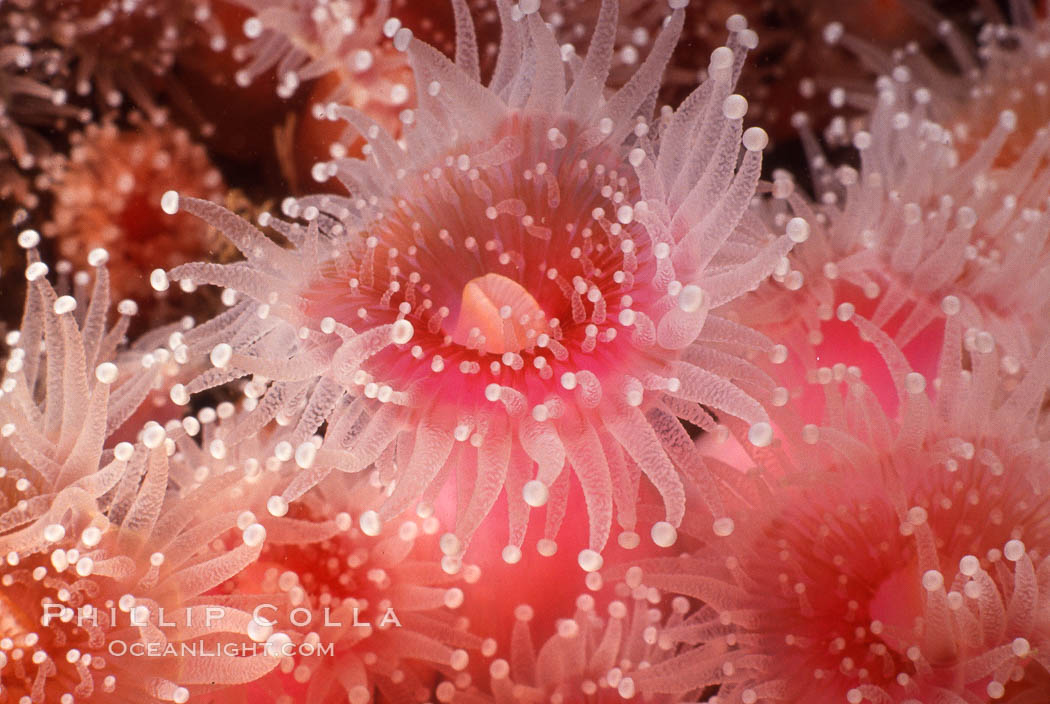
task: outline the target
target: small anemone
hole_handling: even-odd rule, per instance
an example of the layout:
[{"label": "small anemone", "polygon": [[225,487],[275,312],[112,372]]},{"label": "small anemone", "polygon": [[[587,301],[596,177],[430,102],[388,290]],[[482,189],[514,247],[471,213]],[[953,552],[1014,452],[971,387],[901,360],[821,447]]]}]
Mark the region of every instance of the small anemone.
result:
[{"label": "small anemone", "polygon": [[1049,333],[1043,311],[1050,301],[1050,248],[1046,236],[1048,215],[1044,194],[1050,173],[1050,112],[1043,98],[1021,103],[1020,94],[1034,83],[1037,96],[1047,92],[1034,67],[1044,65],[1046,23],[1022,16],[1015,25],[988,25],[976,56],[963,40],[963,33],[943,18],[922,15],[935,25],[959,66],[958,75],[938,69],[921,52],[887,55],[863,46],[840,25],[829,28],[829,35],[871,58],[882,73],[860,129],[843,131],[859,161],[859,167],[833,165],[821,150],[804,114],[797,117],[818,192],[813,200],[796,187],[790,174],[781,173],[774,179],[769,217],[780,224],[797,215],[808,220],[807,241],[795,248],[770,282],[741,304],[741,319],[801,350],[805,344],[819,344],[832,334],[824,323],[862,310],[902,347],[939,328],[946,314],[958,309],[971,337],[990,333],[1003,348],[1005,368],[1016,370],[1029,362]]},{"label": "small anemone", "polygon": [[778,438],[767,450],[750,455],[756,468],[746,477],[736,472],[736,529],[728,540],[702,547],[679,559],[636,565],[642,584],[697,599],[700,604],[680,628],[661,633],[683,648],[677,656],[636,676],[640,691],[675,692],[710,684],[721,686],[713,702],[808,701],[830,702],[1035,701],[1045,693],[1047,670],[1037,648],[1050,637],[1044,576],[1050,567],[1049,441],[1039,434],[1043,400],[1050,378],[1050,346],[1042,349],[1024,380],[1004,387],[995,348],[971,349],[967,369],[962,368],[962,323],[950,319],[936,385],[910,370],[899,349],[870,322],[858,318],[857,325],[885,354],[900,397],[897,418],[887,418],[873,392],[853,373],[825,383],[826,409],[821,424],[806,424],[789,409],[775,417]]},{"label": "small anemone", "polygon": [[157,356],[167,356],[167,351],[154,349],[158,335],[151,333],[128,347],[123,340],[137,307],[131,300],[118,304],[119,317],[112,327],[108,324],[110,301],[106,250],[96,249],[87,257],[96,275],[92,286],[88,273],[75,277],[75,295],[59,295],[47,279],[48,269],[35,252],[41,236],[29,229],[19,234],[18,242],[30,252],[25,274],[28,288],[21,328],[8,333],[5,340],[10,348],[0,389],[0,514],[0,554],[29,550],[38,543],[42,525],[60,522],[70,512],[74,521],[88,519],[97,512],[96,501],[120,479],[122,462],[115,455],[113,434],[143,403],[152,388],[159,384]]},{"label": "small anemone", "polygon": [[[172,437],[157,424],[145,427],[138,444],[122,443],[104,454],[94,470],[53,500],[46,524],[27,527],[16,535],[37,541],[12,543],[10,535],[4,535],[5,558],[0,567],[2,591],[4,653],[0,653],[4,696],[19,702],[70,702],[87,698],[101,702],[187,702],[191,694],[254,680],[275,667],[281,658],[274,652],[284,634],[273,633],[266,650],[250,636],[251,613],[211,590],[257,560],[266,531],[258,524],[238,526],[240,512],[229,509],[240,489],[230,481],[215,480],[181,495],[169,492],[170,468],[181,460],[170,456],[175,446]],[[80,502],[62,500],[74,490],[83,496]],[[93,487],[100,487],[105,493],[93,502]]]},{"label": "small anemone", "polygon": [[329,477],[301,499],[288,507],[273,492],[293,477],[290,446],[276,435],[266,442],[268,451],[250,441],[231,449],[218,464],[252,462],[263,469],[247,480],[251,491],[238,505],[245,507],[238,524],[257,522],[265,529],[266,540],[257,562],[222,585],[220,591],[235,599],[249,597],[257,602],[254,638],[265,641],[277,630],[288,635],[296,651],[278,669],[249,686],[217,695],[215,702],[286,701],[289,696],[315,702],[350,702],[358,704],[377,700],[426,701],[438,679],[462,688],[469,683],[468,669],[473,657],[492,654],[495,644],[470,633],[470,622],[457,613],[465,598],[463,587],[478,582],[480,570],[467,565],[457,577],[444,573],[437,559],[439,522],[436,517],[403,516],[382,526],[365,519],[360,526],[353,520],[378,503],[382,488],[366,477],[337,474]]}]

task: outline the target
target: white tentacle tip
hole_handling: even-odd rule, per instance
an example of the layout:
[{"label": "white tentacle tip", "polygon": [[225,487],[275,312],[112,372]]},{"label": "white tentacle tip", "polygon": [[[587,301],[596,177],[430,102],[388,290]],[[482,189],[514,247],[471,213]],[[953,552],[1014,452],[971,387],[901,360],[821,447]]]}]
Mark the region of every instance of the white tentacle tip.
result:
[{"label": "white tentacle tip", "polygon": [[660,547],[671,547],[677,541],[677,531],[671,523],[664,521],[660,521],[653,525],[651,531],[651,536],[654,543]]},{"label": "white tentacle tip", "polygon": [[161,208],[167,215],[174,215],[179,211],[180,201],[179,194],[173,190],[168,190],[163,195],[161,199]]},{"label": "white tentacle tip", "polygon": [[773,430],[770,423],[763,421],[752,424],[747,433],[749,442],[756,447],[765,447],[771,444],[773,437]]},{"label": "white tentacle tip", "polygon": [[592,549],[583,549],[578,556],[578,563],[585,572],[596,572],[602,568],[604,561],[600,553]]}]

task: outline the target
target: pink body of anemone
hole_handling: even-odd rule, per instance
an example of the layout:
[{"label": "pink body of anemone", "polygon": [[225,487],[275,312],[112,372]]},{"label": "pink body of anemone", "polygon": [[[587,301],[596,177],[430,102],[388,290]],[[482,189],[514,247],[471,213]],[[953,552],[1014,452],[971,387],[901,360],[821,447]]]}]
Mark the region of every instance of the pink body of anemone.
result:
[{"label": "pink body of anemone", "polygon": [[[1050,369],[1045,348],[1026,377],[1007,392],[994,347],[964,345],[960,321],[953,317],[948,324],[936,394],[922,375],[909,371],[899,350],[871,324],[861,320],[861,329],[885,351],[901,397],[897,419],[888,418],[867,386],[847,374],[845,392],[829,380],[823,424],[806,424],[787,414],[776,418],[782,437],[769,450],[753,453],[751,479],[738,474],[741,518],[729,543],[704,547],[680,559],[640,565],[645,584],[698,599],[702,604],[681,629],[663,632],[684,648],[679,656],[637,677],[641,691],[675,692],[706,684],[720,684],[717,702],[811,701],[816,702],[1035,702],[1045,696],[1046,664],[1039,651],[1050,635],[1044,578],[1050,535],[1050,502],[1047,497],[1047,442],[1038,429]],[[968,370],[963,368],[959,350],[966,348]]]},{"label": "pink body of anemone", "polygon": [[[393,492],[376,513],[384,521],[422,500],[432,504],[445,480],[455,475],[459,496],[455,531],[442,542],[451,568],[505,486],[512,504],[509,543],[513,554],[523,539],[529,509],[553,501],[552,539],[564,512],[564,473],[572,472],[583,487],[591,529],[581,563],[596,569],[614,517],[633,536],[635,488],[643,471],[666,500],[659,542],[670,543],[685,508],[680,471],[690,471],[687,436],[676,416],[709,426],[707,407],[742,417],[755,428],[755,441],[767,440],[766,412],[746,391],[768,383],[741,355],[771,349],[767,340],[718,316],[717,307],[758,284],[792,244],[786,236],[773,237],[747,209],[760,172],[764,132],[740,126],[747,102],[731,89],[755,36],[735,17],[729,46],[713,51],[709,78],[679,109],[651,119],[651,97],[680,30],[683,13],[676,9],[632,81],[607,98],[603,89],[615,38],[602,30],[583,63],[568,74],[550,31],[535,14],[514,18],[506,6],[500,63],[489,86],[480,84],[472,30],[462,26],[456,65],[401,30],[394,45],[407,50],[423,95],[400,145],[354,110],[340,112],[369,139],[368,159],[332,163],[351,197],[320,196],[285,202],[285,213],[305,219],[306,225],[264,219],[296,245],[281,251],[253,228],[190,199],[184,206],[224,229],[249,259],[228,267],[194,263],[174,270],[170,276],[240,289],[252,299],[186,339],[191,349],[210,352],[216,369],[178,391],[181,395],[250,373],[275,381],[259,409],[298,414],[295,440],[302,442],[328,417],[325,445],[305,461],[302,479],[283,493],[291,502],[329,470],[360,471],[374,463]],[[606,2],[599,29],[615,24],[616,3]],[[168,276],[157,270],[154,283],[167,287]],[[707,494],[717,516],[718,495]]]}]

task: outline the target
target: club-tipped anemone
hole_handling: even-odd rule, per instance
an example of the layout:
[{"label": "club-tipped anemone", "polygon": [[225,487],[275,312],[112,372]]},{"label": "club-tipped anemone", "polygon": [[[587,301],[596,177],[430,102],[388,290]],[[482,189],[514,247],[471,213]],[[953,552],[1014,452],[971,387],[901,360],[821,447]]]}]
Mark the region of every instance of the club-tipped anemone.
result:
[{"label": "club-tipped anemone", "polygon": [[[270,71],[276,71],[278,96],[289,98],[303,84],[321,80],[311,95],[311,111],[316,120],[328,119],[327,106],[331,104],[347,104],[367,114],[389,129],[398,128],[398,114],[412,103],[412,77],[404,55],[392,46],[390,39],[401,27],[401,22],[390,14],[389,1],[372,6],[361,0],[337,3],[319,3],[313,0],[233,0],[253,14],[244,22],[243,29],[249,41],[235,48],[235,56],[246,62],[235,74],[237,85],[246,86]],[[335,140],[331,148],[346,154],[348,145],[358,136],[347,127],[342,140]]]},{"label": "club-tipped anemone", "polygon": [[534,645],[534,607],[528,604],[514,606],[515,623],[508,639],[509,644],[489,663],[487,677],[481,677],[479,685],[463,692],[443,683],[434,690],[438,701],[456,704],[516,704],[520,702],[583,702],[589,704],[607,704],[630,701],[664,704],[697,700],[701,690],[687,693],[649,695],[637,689],[634,676],[674,656],[676,644],[659,633],[680,628],[689,608],[689,601],[681,596],[664,601],[659,590],[647,587],[635,578],[641,574],[637,567],[625,580],[605,589],[599,580],[592,580],[596,589],[577,597],[573,616],[557,620],[552,635]]},{"label": "club-tipped anemone", "polygon": [[239,487],[228,481],[212,482],[179,496],[168,491],[170,456],[175,444],[162,427],[149,425],[137,445],[119,444],[92,478],[111,487],[93,512],[53,515],[54,522],[30,528],[38,535],[38,545],[7,550],[0,571],[3,651],[0,655],[0,693],[12,702],[187,702],[191,695],[257,679],[278,665],[278,631],[263,643],[256,642],[250,628],[252,614],[233,600],[209,592],[257,559],[266,533],[260,524],[238,525],[238,511],[229,509]]},{"label": "club-tipped anemone", "polygon": [[[269,675],[246,688],[224,692],[214,702],[307,700],[313,702],[426,701],[438,680],[462,689],[470,683],[469,664],[493,653],[495,644],[471,633],[469,621],[457,613],[464,601],[464,587],[477,582],[481,572],[474,566],[465,566],[460,575],[451,576],[440,568],[438,545],[439,522],[436,517],[405,516],[384,526],[359,526],[355,519],[376,503],[383,488],[365,476],[331,475],[305,497],[289,506],[272,500],[272,492],[287,483],[295,466],[277,434],[266,450],[248,452],[257,469],[245,482],[251,485],[240,524],[257,520],[267,537],[257,563],[226,582],[219,590],[235,600],[248,593],[264,606],[257,610],[256,639],[265,639],[275,632],[286,633],[297,650]],[[220,461],[201,466],[243,463],[247,442],[235,447]]]},{"label": "club-tipped anemone", "polygon": [[120,316],[111,328],[107,251],[97,248],[88,257],[95,274],[93,285],[86,271],[74,276],[75,295],[59,295],[47,279],[48,269],[35,252],[41,236],[31,229],[18,234],[19,243],[29,251],[25,273],[28,288],[21,327],[7,334],[8,351],[0,393],[0,514],[0,554],[29,552],[39,545],[42,526],[66,520],[77,522],[98,513],[96,502],[120,477],[115,441],[110,438],[141,405],[159,381],[160,361],[169,354],[156,347],[158,334],[148,334],[129,346],[123,340],[137,306],[129,300],[117,305]]},{"label": "club-tipped anemone", "polygon": [[166,98],[183,112],[195,115],[192,102],[171,71],[180,52],[190,49],[209,52],[222,50],[227,43],[220,24],[211,12],[211,0],[142,0],[135,2],[97,0],[69,3],[58,0],[27,0],[5,4],[0,13],[0,35],[8,47],[1,62],[16,51],[26,75],[15,83],[24,89],[32,84],[30,101],[50,100],[59,110],[59,117],[75,117],[85,123],[91,118],[82,112],[86,103],[95,108],[96,115],[108,115],[123,105],[134,104],[156,124],[166,122],[168,111],[157,93],[156,76],[167,77]]},{"label": "club-tipped anemone", "polygon": [[[1050,635],[1045,575],[1050,566],[1049,439],[1040,433],[1042,405],[1050,378],[1050,347],[1043,348],[1023,380],[1005,387],[995,346],[965,345],[960,319],[950,318],[937,379],[929,380],[910,370],[899,349],[869,321],[856,321],[887,357],[901,399],[897,418],[886,417],[874,393],[853,374],[825,383],[826,409],[821,424],[807,424],[789,410],[775,416],[779,435],[767,452],[751,454],[754,469],[745,476],[737,472],[738,520],[732,537],[679,558],[638,565],[643,584],[696,599],[700,605],[679,630],[662,632],[682,649],[678,655],[635,676],[640,691],[675,692],[705,685],[720,685],[713,702],[800,701],[866,703],[1037,701],[1046,695],[1047,668],[1039,650]],[[966,369],[959,350],[967,350]]]},{"label": "club-tipped anemone", "polygon": [[917,50],[887,55],[835,24],[828,27],[826,38],[847,45],[881,72],[860,130],[841,129],[838,137],[850,140],[860,166],[834,166],[819,147],[806,115],[796,115],[811,166],[818,197],[809,199],[785,172],[773,181],[774,217],[804,216],[812,227],[806,242],[796,247],[772,281],[742,305],[742,318],[772,336],[821,342],[826,336],[821,323],[867,309],[873,322],[891,333],[902,348],[934,327],[957,305],[972,335],[989,332],[1005,350],[1004,363],[1011,370],[1024,367],[1049,334],[1043,310],[1050,301],[1050,246],[1045,235],[1048,216],[1044,191],[1050,168],[1050,112],[1043,99],[1020,100],[1032,84],[1037,97],[1047,90],[1036,68],[1045,64],[1046,22],[1033,19],[1023,3],[1015,3],[1016,24],[987,24],[976,55],[966,44],[961,31],[931,11],[914,10],[920,20],[936,26],[959,71],[947,72]]},{"label": "club-tipped anemone", "polygon": [[[673,10],[647,58],[623,89],[606,96],[605,83],[614,46],[617,3],[607,0],[586,59],[566,64],[550,30],[535,11],[522,15],[501,3],[504,32],[498,64],[489,85],[480,84],[472,24],[461,23],[456,64],[400,28],[393,43],[409,55],[419,90],[419,109],[405,115],[406,130],[400,143],[355,110],[338,111],[368,138],[367,160],[340,160],[329,165],[352,195],[288,199],[282,206],[291,223],[266,215],[261,220],[295,245],[287,251],[216,206],[171,194],[171,206],[193,212],[224,231],[247,257],[235,265],[192,264],[153,274],[162,289],[171,278],[234,288],[247,297],[227,313],[185,337],[189,352],[209,354],[215,368],[185,387],[188,394],[250,374],[272,383],[232,442],[279,413],[298,418],[293,440],[301,444],[327,419],[325,442],[282,498],[294,501],[329,467],[353,473],[375,465],[392,493],[374,515],[382,523],[420,501],[432,505],[445,481],[455,474],[460,498],[456,526],[443,543],[451,568],[504,488],[511,502],[509,544],[520,549],[530,508],[549,502],[548,538],[558,534],[571,471],[583,487],[591,528],[586,562],[595,569],[616,515],[623,530],[634,531],[637,478],[644,472],[665,500],[666,522],[677,526],[685,510],[680,472],[691,472],[690,441],[678,417],[706,427],[713,423],[707,409],[740,417],[764,440],[767,415],[749,391],[772,385],[744,356],[772,350],[768,340],[717,315],[719,306],[759,284],[791,246],[788,236],[772,236],[748,207],[759,177],[765,132],[741,127],[747,101],[731,91],[756,36],[734,17],[728,44],[712,52],[709,78],[678,109],[652,114],[660,76],[682,28],[683,9]],[[705,497],[718,517],[720,499],[713,492]]]},{"label": "club-tipped anemone", "polygon": [[172,218],[161,212],[162,193],[174,188],[214,202],[225,198],[226,189],[221,174],[212,164],[202,146],[193,142],[188,131],[167,125],[154,127],[136,113],[129,118],[130,126],[122,129],[112,122],[89,126],[72,136],[69,158],[54,159],[47,170],[52,204],[50,218],[41,229],[45,236],[56,240],[58,254],[82,267],[89,253],[100,246],[110,253],[109,267],[114,275],[111,281],[114,295],[144,301],[153,296],[144,272],[159,264],[169,267],[196,259],[209,252],[209,227],[188,214]]},{"label": "club-tipped anemone", "polygon": [[942,323],[946,315],[958,311],[971,336],[987,332],[1003,347],[1005,368],[1016,370],[1028,363],[1048,335],[1043,311],[1050,299],[1050,245],[1046,236],[1048,213],[1042,191],[1050,170],[1046,157],[1050,144],[1050,133],[1042,129],[1029,136],[1023,157],[1000,164],[1008,137],[1017,130],[1017,114],[1010,109],[998,113],[998,122],[976,150],[966,156],[955,132],[934,120],[931,97],[937,90],[907,80],[907,72],[879,82],[880,92],[866,129],[852,136],[861,166],[832,168],[811,141],[819,197],[814,203],[783,173],[772,184],[774,218],[806,217],[806,241],[791,252],[788,262],[754,298],[743,302],[741,318],[774,337],[823,341],[822,322],[847,319],[853,310],[867,310],[873,323],[892,334],[902,348]]}]

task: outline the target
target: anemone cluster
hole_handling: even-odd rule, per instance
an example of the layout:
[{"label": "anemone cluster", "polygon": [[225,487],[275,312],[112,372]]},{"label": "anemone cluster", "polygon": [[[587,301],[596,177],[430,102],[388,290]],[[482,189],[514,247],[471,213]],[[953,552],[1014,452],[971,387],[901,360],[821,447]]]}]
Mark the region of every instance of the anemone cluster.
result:
[{"label": "anemone cluster", "polygon": [[1050,700],[1050,23],[1041,4],[918,0],[860,3],[670,0],[375,0],[0,0],[0,334],[0,704],[329,702],[839,704],[1041,704]]}]

